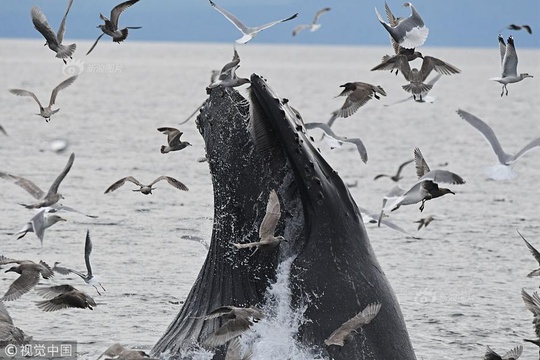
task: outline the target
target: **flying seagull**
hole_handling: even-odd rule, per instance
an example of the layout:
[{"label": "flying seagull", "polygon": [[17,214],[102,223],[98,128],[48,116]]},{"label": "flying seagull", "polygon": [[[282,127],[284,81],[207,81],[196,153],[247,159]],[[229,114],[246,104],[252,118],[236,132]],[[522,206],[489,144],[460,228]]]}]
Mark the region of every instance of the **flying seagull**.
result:
[{"label": "flying seagull", "polygon": [[436,220],[434,216],[433,215],[429,215],[429,216],[420,219],[416,221],[413,222],[418,223],[419,223],[417,231],[418,229],[418,231],[423,227],[427,227],[432,221]]},{"label": "flying seagull", "polygon": [[54,274],[49,266],[44,262],[40,260],[39,264],[29,260],[16,260],[7,258],[0,254],[0,265],[10,264],[11,263],[18,264],[18,266],[13,266],[4,272],[15,272],[21,275],[11,284],[1,300],[8,301],[16,300],[24,294],[30,291],[33,287],[37,285],[41,275],[44,279],[48,279],[54,276]]},{"label": "flying seagull", "polygon": [[157,130],[168,136],[167,137],[167,141],[168,145],[162,145],[160,151],[163,154],[170,153],[168,152],[181,150],[188,146],[192,146],[189,142],[185,141],[181,141],[182,132],[175,128],[165,127],[157,128]]},{"label": "flying seagull", "polygon": [[29,232],[34,232],[39,239],[42,247],[43,246],[44,234],[45,229],[49,228],[56,223],[60,221],[67,221],[58,215],[52,213],[56,211],[52,208],[44,208],[39,210],[37,214],[31,218],[28,222],[16,235],[18,240],[22,238]]},{"label": "flying seagull", "polygon": [[86,274],[78,271],[62,267],[57,266],[56,262],[52,270],[58,273],[65,275],[72,273],[77,275],[83,279],[86,283],[93,286],[96,290],[99,295],[101,295],[96,285],[99,285],[103,291],[106,291],[101,284],[93,274],[90,262],[90,256],[92,251],[93,245],[91,239],[89,235],[89,230],[87,230],[85,242],[85,261],[87,272]]},{"label": "flying seagull", "polygon": [[106,194],[115,190],[122,186],[126,181],[131,182],[140,187],[140,189],[133,190],[131,191],[140,192],[145,195],[152,194],[152,190],[156,190],[152,186],[158,182],[162,180],[166,180],[169,184],[180,190],[188,191],[189,189],[184,184],[177,180],[171,177],[167,176],[161,176],[156,179],[151,183],[149,185],[145,185],[141,184],[138,180],[131,176],[127,176],[117,181],[110,186],[105,192]]},{"label": "flying seagull", "polygon": [[512,24],[508,25],[507,29],[513,30],[517,30],[516,31],[524,29],[525,30],[530,34],[532,34],[532,30],[531,26],[527,25],[521,25]]},{"label": "flying seagull", "polygon": [[312,32],[314,32],[318,30],[321,26],[321,25],[317,23],[319,18],[322,14],[331,10],[331,8],[329,7],[325,7],[317,12],[311,24],[304,24],[298,25],[293,29],[292,36],[296,36],[299,32],[303,30],[308,29]]},{"label": "flying seagull", "polygon": [[384,21],[376,8],[375,9],[379,21],[398,45],[404,48],[413,49],[424,44],[428,36],[429,30],[424,24],[423,20],[414,7],[410,2],[406,2],[403,6],[411,8],[412,13],[410,17],[403,19],[397,21],[396,25],[389,24]]},{"label": "flying seagull", "polygon": [[533,78],[533,76],[526,73],[517,74],[518,57],[515,49],[513,37],[509,36],[507,40],[507,46],[504,42],[503,38],[499,33],[498,37],[502,71],[501,76],[490,78],[490,80],[496,81],[504,85],[502,87],[501,98],[505,93],[508,96],[507,84],[518,82],[528,77]]},{"label": "flying seagull", "polygon": [[[540,264],[540,252],[533,247],[524,237],[519,231],[517,231],[526,244],[529,250],[537,262]],[[539,268],[530,272],[527,276],[528,277],[540,276],[540,268]]]},{"label": "flying seagull", "polygon": [[520,345],[510,350],[502,356],[499,355],[493,350],[488,346],[487,346],[485,355],[484,356],[484,360],[517,360],[521,355],[523,351],[523,346]]},{"label": "flying seagull", "polygon": [[226,320],[225,323],[206,339],[204,340],[204,344],[211,347],[216,347],[224,344],[248,330],[254,322],[261,320],[264,316],[263,312],[255,306],[246,307],[222,306],[209,313],[204,320],[208,320],[216,318],[222,318]]},{"label": "flying seagull", "polygon": [[240,65],[240,57],[235,47],[232,60],[223,66],[223,67],[215,79],[211,79],[211,84],[205,89],[209,95],[211,90],[212,89],[218,86],[229,87],[237,87],[250,82],[250,80],[246,78],[240,78],[236,75],[236,71]]},{"label": "flying seagull", "polygon": [[411,95],[406,98],[402,99],[390,104],[386,104],[383,106],[391,106],[409,101],[410,100],[414,100],[415,103],[419,103],[423,104],[428,103],[434,103],[437,97],[430,96],[428,95],[431,90],[437,81],[441,78],[442,74],[438,73],[425,83],[430,89],[429,91],[422,92],[418,95]]},{"label": "flying seagull", "polygon": [[52,91],[48,106],[47,107],[43,107],[36,95],[32,92],[27,90],[19,89],[11,89],[8,91],[15,95],[20,96],[29,96],[33,98],[38,104],[40,109],[40,113],[35,115],[41,115],[48,123],[51,116],[57,113],[61,109],[52,110],[52,106],[55,104],[57,96],[59,91],[64,89],[69,86],[77,79],[78,75],[74,75],[65,80],[55,87]]},{"label": "flying seagull", "polygon": [[528,339],[524,339],[524,341],[530,342],[540,347],[540,298],[537,292],[535,291],[532,296],[527,293],[523,288],[521,294],[524,302],[527,309],[533,313],[533,322],[536,338],[537,339],[532,340]]},{"label": "flying seagull", "polygon": [[328,338],[323,341],[328,346],[334,345],[339,346],[344,346],[345,341],[351,340],[353,336],[357,333],[356,329],[362,326],[369,324],[377,315],[380,310],[382,305],[379,303],[373,303],[366,306],[363,310],[353,317],[345,322],[328,337]]},{"label": "flying seagull", "polygon": [[72,153],[65,167],[52,184],[46,194],[34,183],[31,181],[18,176],[0,172],[0,178],[13,181],[17,185],[21,187],[39,201],[33,204],[20,204],[29,209],[48,207],[57,203],[59,200],[65,198],[60,194],[58,193],[58,189],[61,183],[73,165],[75,154]]},{"label": "flying seagull", "polygon": [[243,37],[236,40],[236,43],[244,44],[248,42],[253,38],[261,31],[269,28],[279,23],[291,20],[297,17],[297,13],[285,19],[279,20],[272,22],[256,27],[249,27],[245,25],[234,15],[222,8],[218,6],[211,0],[209,0],[212,7],[213,7],[232,23],[236,26],[235,27],[243,33]]},{"label": "flying seagull", "polygon": [[457,111],[459,116],[484,135],[484,136],[490,144],[498,158],[498,160],[501,165],[508,166],[512,164],[528,152],[540,146],[540,138],[537,138],[531,141],[515,154],[506,153],[503,149],[491,127],[479,118],[463,110],[459,109]]},{"label": "flying seagull", "polygon": [[66,45],[68,46],[62,44],[66,26],[66,19],[74,0],[68,0],[68,5],[64,16],[61,22],[57,33],[54,32],[48,23],[46,18],[38,6],[34,6],[31,11],[31,15],[34,26],[44,37],[46,41],[46,45],[53,51],[56,53],[56,57],[62,59],[65,64],[67,63],[65,59],[67,58],[71,58],[76,48],[76,44]]},{"label": "flying seagull", "polygon": [[446,194],[456,194],[448,188],[439,188],[438,184],[442,183],[455,184],[464,184],[465,182],[459,175],[445,170],[430,170],[419,148],[415,148],[414,152],[417,172],[419,179],[413,186],[402,195],[398,197],[395,201],[389,204],[391,211],[395,211],[402,205],[409,205],[421,202],[420,211],[423,211],[425,201],[440,197]]},{"label": "flying seagull", "polygon": [[370,99],[375,98],[379,100],[381,98],[376,94],[386,96],[386,93],[382,87],[362,82],[350,82],[339,86],[345,89],[338,95],[335,97],[346,96],[346,99],[343,105],[337,112],[337,116],[345,118],[350,116],[356,112],[361,107],[367,103]]},{"label": "flying seagull", "polygon": [[72,286],[65,284],[42,288],[36,288],[36,292],[49,300],[36,302],[37,307],[46,312],[56,311],[67,308],[79,308],[83,309],[87,308],[93,311],[93,308],[96,304],[93,298],[78,290]]},{"label": "flying seagull", "polygon": [[350,138],[339,136],[333,132],[333,130],[325,123],[314,122],[310,123],[304,123],[306,129],[311,130],[309,129],[319,128],[323,131],[327,137],[334,139],[338,142],[341,143],[345,142],[354,144],[356,146],[361,158],[364,163],[367,163],[368,158],[367,151],[361,139],[357,138]]},{"label": "flying seagull", "polygon": [[411,159],[401,164],[398,169],[396,174],[394,175],[380,174],[375,176],[374,179],[375,180],[376,180],[382,177],[389,177],[392,181],[397,182],[401,179],[402,179],[401,173],[404,167],[410,163],[414,162],[414,159]]},{"label": "flying seagull", "polygon": [[265,215],[259,227],[259,241],[248,243],[233,243],[233,246],[239,249],[256,247],[256,252],[259,248],[264,249],[273,248],[280,244],[281,241],[286,241],[283,236],[274,236],[275,230],[281,216],[280,204],[278,196],[275,190],[271,190],[268,200]]},{"label": "flying seagull", "polygon": [[119,43],[123,41],[127,38],[128,34],[128,29],[139,29],[142,27],[126,27],[122,29],[118,29],[118,21],[120,16],[122,12],[140,0],[130,0],[122,3],[114,7],[111,11],[110,20],[100,13],[100,17],[106,24],[96,26],[101,29],[103,33],[96,40],[92,46],[86,54],[87,56],[93,50],[102,36],[106,34],[112,37],[113,42]]}]

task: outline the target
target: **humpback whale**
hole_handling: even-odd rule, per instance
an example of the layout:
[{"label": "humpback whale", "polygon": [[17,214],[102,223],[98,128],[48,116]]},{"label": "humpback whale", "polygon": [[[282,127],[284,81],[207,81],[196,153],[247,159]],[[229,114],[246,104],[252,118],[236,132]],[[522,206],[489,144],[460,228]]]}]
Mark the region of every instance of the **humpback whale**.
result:
[{"label": "humpback whale", "polygon": [[[357,206],[341,178],[324,159],[307,134],[300,113],[290,106],[287,99],[279,97],[260,76],[252,74],[249,102],[234,89],[218,87],[212,90],[197,119],[197,126],[205,142],[208,162],[212,178],[214,197],[214,219],[210,249],[202,268],[181,310],[152,349],[153,356],[165,353],[174,358],[186,358],[181,354],[187,349],[197,346],[220,327],[219,321],[205,321],[206,314],[221,306],[264,306],[267,288],[275,281],[278,265],[285,259],[292,259],[289,277],[291,295],[290,307],[304,309],[303,320],[296,335],[298,342],[313,349],[324,358],[342,360],[349,359],[367,360],[416,359],[397,299],[373,251]],[[252,254],[234,248],[231,243],[256,241],[260,224],[265,214],[266,200],[271,189],[276,189],[280,199],[282,214],[276,229],[287,241],[274,248]],[[371,323],[357,330],[357,334],[342,347],[325,345],[324,340],[346,321],[373,302],[382,304],[379,314]],[[225,359],[225,345],[216,349],[213,359]]]}]

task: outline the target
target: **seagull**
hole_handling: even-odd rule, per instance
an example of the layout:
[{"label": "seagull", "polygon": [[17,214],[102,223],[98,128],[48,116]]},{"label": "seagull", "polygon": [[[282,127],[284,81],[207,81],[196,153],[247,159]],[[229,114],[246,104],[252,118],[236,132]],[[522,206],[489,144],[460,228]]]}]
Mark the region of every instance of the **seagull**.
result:
[{"label": "seagull", "polygon": [[460,70],[454,66],[437,58],[429,56],[422,56],[423,61],[420,71],[416,68],[411,69],[407,55],[395,55],[371,70],[390,70],[399,69],[409,84],[403,86],[404,90],[413,94],[413,97],[416,101],[417,95],[422,101],[422,95],[428,92],[432,89],[432,85],[423,84],[431,72],[434,70],[439,73],[445,75],[450,75],[460,73]]},{"label": "seagull", "polygon": [[4,272],[15,272],[21,275],[10,285],[10,286],[7,292],[6,292],[1,300],[6,301],[10,301],[15,300],[31,290],[35,286],[38,284],[41,275],[44,279],[48,279],[54,276],[54,274],[49,266],[45,262],[41,261],[37,264],[29,260],[16,260],[7,258],[0,254],[0,265],[15,263],[19,266],[13,266]]},{"label": "seagull", "polygon": [[536,336],[536,340],[524,339],[524,341],[530,342],[540,347],[540,298],[535,290],[532,296],[527,293],[523,288],[521,294],[524,302],[527,309],[533,313],[533,323],[535,331]]},{"label": "seagull", "polygon": [[402,179],[401,173],[404,167],[410,163],[414,162],[414,159],[411,159],[401,164],[398,169],[396,174],[391,176],[392,175],[382,174],[376,175],[374,178],[374,180],[376,180],[382,177],[389,177],[392,181],[397,182]]},{"label": "seagull", "polygon": [[281,215],[279,198],[275,190],[271,190],[268,200],[265,215],[259,227],[259,241],[248,243],[233,243],[232,245],[238,249],[257,247],[253,253],[260,248],[263,249],[273,248],[280,244],[281,241],[286,241],[283,236],[275,236],[274,234]]},{"label": "seagull", "polygon": [[157,128],[157,130],[161,132],[166,135],[167,135],[167,139],[168,145],[162,145],[160,150],[163,155],[172,151],[176,151],[181,150],[188,146],[193,146],[189,142],[185,141],[181,141],[180,139],[183,134],[184,133],[175,128],[165,127]]},{"label": "seagull", "polygon": [[361,107],[374,97],[379,100],[381,98],[376,94],[380,94],[386,97],[386,93],[382,87],[362,82],[350,82],[339,86],[345,89],[338,95],[335,97],[343,96],[347,97],[342,107],[337,112],[337,116],[345,118],[350,116],[356,112]]},{"label": "seagull", "polygon": [[357,138],[352,138],[342,137],[335,134],[332,130],[326,123],[313,122],[311,123],[306,123],[305,126],[306,129],[311,130],[309,129],[319,128],[324,132],[327,138],[331,138],[335,140],[340,143],[347,142],[356,145],[359,154],[363,162],[367,163],[368,158],[367,151],[361,139]]},{"label": "seagull", "polygon": [[140,187],[140,189],[133,190],[131,191],[140,192],[145,195],[152,194],[152,190],[156,190],[152,186],[158,182],[162,180],[166,180],[169,184],[180,190],[188,191],[189,189],[184,184],[177,180],[171,177],[167,176],[161,176],[156,179],[151,183],[149,185],[145,185],[141,184],[138,180],[131,176],[127,176],[117,181],[110,186],[105,192],[106,194],[115,190],[122,186],[126,181],[131,182]]},{"label": "seagull", "polygon": [[418,230],[417,228],[418,232],[422,227],[426,227],[434,220],[436,220],[434,216],[433,215],[429,215],[429,216],[420,219],[416,221],[413,222],[418,223],[419,223]]},{"label": "seagull", "polygon": [[18,240],[22,238],[29,232],[34,232],[40,240],[42,246],[43,246],[44,234],[45,229],[49,228],[56,223],[60,221],[68,221],[56,214],[49,214],[56,211],[52,208],[43,208],[34,216],[28,222],[16,235]]},{"label": "seagull", "polygon": [[31,337],[26,336],[22,330],[14,326],[13,321],[6,308],[3,302],[0,300],[0,343],[3,347],[9,344],[23,345],[28,343],[31,339]]},{"label": "seagull", "polygon": [[377,315],[380,310],[382,305],[379,303],[373,303],[366,306],[363,310],[353,317],[345,322],[328,337],[328,338],[323,341],[328,346],[334,345],[339,346],[344,346],[345,341],[351,340],[353,336],[357,333],[356,329],[362,326],[369,324]]},{"label": "seagull", "polygon": [[481,132],[490,144],[498,158],[500,164],[506,166],[512,165],[515,162],[522,156],[533,149],[540,146],[540,138],[536,138],[523,147],[520,151],[515,154],[506,153],[500,144],[492,128],[483,121],[475,116],[463,110],[459,109],[456,111],[460,117],[466,121],[476,129]]},{"label": "seagull", "polygon": [[466,182],[458,175],[447,170],[430,170],[421,153],[419,148],[415,148],[414,152],[417,172],[419,179],[411,188],[389,205],[391,207],[391,211],[395,211],[402,205],[408,205],[415,204],[421,201],[420,211],[423,211],[425,201],[433,199],[449,193],[456,194],[447,188],[439,188],[438,183],[463,184]]},{"label": "seagull", "polygon": [[60,109],[51,110],[53,105],[54,105],[59,91],[64,89],[69,86],[77,79],[78,75],[74,75],[65,80],[55,87],[52,91],[48,106],[47,107],[43,107],[36,95],[32,92],[27,90],[19,89],[11,89],[8,91],[15,95],[20,96],[29,96],[33,98],[38,104],[40,109],[40,113],[35,115],[39,115],[45,118],[46,122],[50,121],[50,117],[58,112]]},{"label": "seagull", "polygon": [[487,346],[485,355],[484,356],[484,360],[517,360],[521,355],[523,350],[523,346],[520,345],[510,350],[504,355],[502,357],[499,355],[488,346]]},{"label": "seagull", "polygon": [[108,348],[105,352],[98,357],[98,360],[104,356],[106,356],[105,360],[109,360],[113,359],[118,360],[136,360],[141,359],[152,360],[144,351],[127,349],[120,344],[119,343],[115,343]]},{"label": "seagull", "polygon": [[381,224],[384,216],[385,216],[385,212],[387,209],[387,203],[396,201],[405,194],[406,190],[406,189],[402,188],[399,184],[396,184],[393,188],[388,191],[383,197],[381,211],[378,218],[378,226],[379,228]]},{"label": "seagull", "polygon": [[86,275],[78,271],[62,267],[57,266],[58,263],[55,263],[52,270],[58,273],[65,275],[72,273],[77,275],[83,279],[86,283],[93,286],[96,290],[99,296],[101,294],[96,285],[96,284],[100,286],[104,292],[105,290],[101,284],[93,274],[90,262],[90,257],[93,247],[91,239],[89,235],[89,230],[87,230],[86,238],[85,243],[85,262],[87,271]]},{"label": "seagull", "polygon": [[506,95],[508,96],[507,84],[511,83],[515,83],[520,81],[528,77],[533,78],[533,76],[526,73],[517,74],[517,69],[518,61],[517,54],[515,49],[513,37],[509,36],[507,40],[507,46],[504,42],[503,37],[499,34],[498,36],[501,61],[502,72],[501,77],[494,77],[489,79],[503,84],[501,95],[502,98],[506,90]]},{"label": "seagull", "polygon": [[118,21],[120,16],[122,12],[140,0],[130,0],[122,3],[114,7],[111,11],[110,20],[100,13],[100,17],[106,24],[96,26],[101,29],[103,33],[96,40],[90,49],[86,54],[87,56],[93,50],[102,36],[106,34],[112,37],[113,42],[119,43],[123,41],[127,38],[128,34],[128,29],[139,29],[142,27],[126,27],[122,29],[118,30]]},{"label": "seagull", "polygon": [[250,82],[250,80],[246,78],[239,78],[236,74],[236,70],[238,69],[240,61],[240,57],[235,47],[234,49],[233,59],[228,63],[224,65],[216,79],[212,79],[211,83],[206,89],[207,93],[210,94],[210,90],[218,86],[229,87],[237,87]]},{"label": "seagull", "polygon": [[[430,96],[428,95],[431,90],[423,92],[418,96],[414,95],[412,95],[404,99],[402,99],[390,104],[386,104],[383,106],[391,106],[405,102],[410,100],[414,100],[415,103],[434,103],[436,99],[436,97]],[[432,89],[436,82],[441,78],[442,74],[438,73],[432,78],[426,82],[426,85],[431,89]]]},{"label": "seagull", "polygon": [[329,7],[325,7],[317,12],[311,24],[304,24],[296,26],[293,30],[292,35],[292,36],[296,36],[299,32],[305,29],[309,29],[312,33],[318,30],[321,26],[321,25],[317,23],[317,22],[319,18],[322,14],[331,10],[331,8]]},{"label": "seagull", "polygon": [[[364,224],[371,223],[378,223],[379,214],[373,212],[367,209],[358,206],[359,211],[360,210],[364,223]],[[409,236],[414,237],[405,230],[399,226],[392,222],[385,219],[381,219],[380,222],[381,224],[386,226],[390,228],[391,229],[398,231]]]},{"label": "seagull", "polygon": [[251,347],[245,350],[240,342],[238,336],[230,341],[227,348],[227,352],[225,356],[225,360],[253,360],[253,348]]},{"label": "seagull", "polygon": [[395,42],[400,46],[409,49],[413,49],[424,44],[428,36],[429,30],[424,24],[422,19],[414,7],[410,2],[407,2],[402,6],[411,8],[412,13],[409,18],[398,20],[396,25],[389,24],[384,21],[376,8],[375,9],[379,21],[388,32]]},{"label": "seagull", "polygon": [[[517,231],[518,233],[525,242],[529,250],[538,263],[540,264],[540,254],[524,237],[519,231]],[[530,272],[527,276],[528,277],[540,276],[540,268],[539,268]]]},{"label": "seagull", "polygon": [[204,320],[208,320],[220,317],[226,319],[225,323],[212,334],[204,340],[204,345],[211,347],[216,347],[224,344],[248,330],[254,323],[265,317],[261,310],[254,306],[247,307],[223,306],[209,313]]},{"label": "seagull", "polygon": [[525,30],[530,34],[532,34],[532,28],[528,25],[521,25],[512,24],[508,25],[507,29],[514,30],[520,30],[524,29]]},{"label": "seagull", "polygon": [[56,311],[67,308],[81,308],[83,309],[87,308],[93,311],[93,308],[96,304],[93,298],[78,290],[72,286],[67,284],[63,285],[60,285],[36,289],[36,292],[49,300],[36,302],[37,307],[46,312]]},{"label": "seagull", "polygon": [[76,44],[72,44],[67,46],[62,44],[66,25],[66,19],[74,0],[68,0],[68,5],[64,16],[61,22],[57,33],[54,32],[48,23],[46,18],[38,6],[34,6],[31,11],[31,15],[34,26],[44,37],[49,48],[55,52],[57,58],[61,58],[65,64],[67,63],[65,59],[67,58],[71,58],[76,48]]},{"label": "seagull", "polygon": [[248,42],[253,38],[261,31],[269,28],[279,23],[291,20],[297,17],[297,13],[285,19],[280,20],[268,23],[261,26],[255,27],[249,27],[245,25],[234,15],[223,9],[219,7],[211,0],[209,0],[212,7],[213,7],[232,23],[236,26],[235,27],[243,33],[243,37],[236,40],[236,43],[244,44]]},{"label": "seagull", "polygon": [[31,181],[18,176],[0,172],[0,178],[13,181],[17,185],[21,187],[39,201],[33,204],[20,204],[29,209],[48,207],[57,203],[59,200],[65,198],[60,194],[58,193],[58,189],[61,183],[73,165],[75,154],[72,153],[65,167],[52,184],[46,194],[34,183]]},{"label": "seagull", "polygon": [[409,62],[421,57],[423,60],[423,55],[419,52],[412,49],[407,49],[400,47],[394,56],[386,55],[383,56],[380,64],[371,69],[371,71],[382,70],[390,70],[391,74],[395,70],[396,76],[399,72],[399,61],[405,61]]}]

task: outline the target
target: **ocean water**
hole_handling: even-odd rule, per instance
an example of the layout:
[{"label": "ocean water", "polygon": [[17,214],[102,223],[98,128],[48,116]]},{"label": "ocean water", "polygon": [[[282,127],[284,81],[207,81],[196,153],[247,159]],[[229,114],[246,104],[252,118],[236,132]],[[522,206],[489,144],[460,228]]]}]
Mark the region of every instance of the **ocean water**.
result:
[{"label": "ocean water", "polygon": [[[87,228],[93,240],[92,266],[106,290],[101,296],[79,278],[56,276],[42,285],[69,283],[94,296],[98,305],[93,311],[73,309],[45,314],[33,304],[41,298],[33,291],[6,305],[16,325],[38,340],[77,340],[80,358],[94,359],[114,342],[149,350],[158,340],[181,307],[206,256],[205,242],[210,239],[213,213],[212,186],[207,164],[196,162],[204,153],[204,144],[193,121],[177,126],[204,101],[211,69],[219,69],[233,57],[231,44],[121,43],[101,42],[89,57],[83,55],[92,43],[80,40],[72,66],[65,67],[41,41],[0,40],[0,74],[6,91],[0,91],[3,112],[0,122],[10,136],[0,135],[0,170],[28,178],[46,190],[64,166],[71,152],[76,154],[74,165],[60,187],[65,204],[100,217],[94,220],[75,213],[61,214],[68,220],[46,230],[43,248],[33,233],[17,241],[14,235],[34,214],[17,204],[32,201],[32,197],[16,185],[0,179],[0,253],[10,258],[40,260],[84,271],[84,241]],[[540,134],[540,86],[536,77],[509,86],[509,96],[500,97],[501,85],[487,79],[500,74],[498,48],[474,49],[422,48],[422,52],[442,59],[462,69],[462,74],[442,77],[430,94],[438,99],[432,104],[407,103],[384,107],[409,95],[400,88],[406,83],[401,75],[369,71],[390,48],[257,45],[256,41],[237,48],[242,60],[238,75],[248,77],[253,71],[267,78],[270,86],[293,105],[308,123],[326,121],[342,103],[339,85],[355,80],[381,85],[389,96],[370,101],[352,117],[335,121],[334,132],[363,140],[369,154],[368,164],[362,163],[352,144],[332,150],[322,141],[318,147],[347,183],[358,183],[350,189],[358,205],[378,212],[383,195],[394,185],[389,179],[372,180],[377,173],[393,173],[401,162],[413,158],[413,149],[419,146],[431,169],[442,167],[462,175],[467,184],[451,187],[457,194],[427,202],[423,214],[416,205],[402,207],[389,217],[417,238],[368,224],[368,233],[379,260],[397,295],[418,359],[482,358],[487,344],[500,353],[523,343],[525,360],[537,355],[536,347],[521,340],[534,337],[532,317],[521,301],[521,288],[531,292],[538,288],[539,281],[525,276],[538,265],[515,230],[540,249],[539,189],[538,185],[540,150],[532,151],[515,164],[516,177],[506,181],[487,180],[484,170],[498,162],[483,136],[454,113],[459,107],[490,123],[506,150],[513,153]],[[39,108],[31,98],[10,95],[8,88],[32,89],[44,104],[53,88],[68,75],[80,72],[77,82],[59,93],[56,104],[61,110],[47,123],[35,114]],[[146,184],[161,175],[173,176],[191,189],[184,193],[161,181],[149,197],[133,191],[131,183],[105,196],[104,191],[113,182],[130,174]],[[158,151],[167,138],[155,129],[162,126],[179,127],[193,146],[164,156]],[[540,76],[540,51],[518,49],[519,71]],[[68,140],[69,148],[59,155],[49,148],[54,139]],[[418,232],[414,220],[433,214],[437,220]],[[1,271],[0,293],[5,291],[17,276]],[[412,184],[416,178],[413,164],[404,169],[402,185]],[[316,139],[321,138],[317,130],[311,131]]]}]

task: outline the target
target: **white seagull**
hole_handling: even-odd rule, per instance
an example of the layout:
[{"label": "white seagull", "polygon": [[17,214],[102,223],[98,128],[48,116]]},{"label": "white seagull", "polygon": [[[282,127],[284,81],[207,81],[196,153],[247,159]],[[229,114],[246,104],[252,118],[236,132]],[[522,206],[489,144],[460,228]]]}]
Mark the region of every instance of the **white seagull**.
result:
[{"label": "white seagull", "polygon": [[428,36],[429,30],[424,24],[422,19],[414,7],[410,2],[406,2],[403,6],[411,8],[412,13],[410,17],[398,20],[396,25],[389,24],[384,21],[376,8],[375,9],[379,21],[398,45],[404,48],[413,49],[424,44]]},{"label": "white seagull", "polygon": [[65,80],[55,87],[52,91],[48,106],[47,107],[43,107],[36,95],[33,92],[21,89],[11,89],[8,91],[15,95],[20,96],[29,96],[33,98],[38,104],[40,109],[40,113],[35,115],[41,115],[48,123],[51,116],[57,113],[61,109],[52,110],[52,106],[54,105],[59,91],[64,89],[69,86],[77,79],[78,75],[74,75]]},{"label": "white seagull", "polygon": [[114,7],[111,11],[110,20],[100,13],[100,17],[106,24],[96,26],[101,29],[103,33],[96,40],[92,46],[86,54],[87,56],[93,50],[102,36],[106,34],[112,37],[113,42],[119,43],[123,41],[127,38],[128,34],[128,29],[139,29],[142,27],[126,27],[122,29],[118,29],[118,22],[119,18],[123,11],[139,1],[140,0],[130,0],[122,3]]},{"label": "white seagull", "polygon": [[333,132],[333,130],[325,123],[314,122],[310,123],[305,123],[305,128],[308,130],[316,128],[320,128],[325,134],[325,138],[330,138],[337,142],[339,146],[344,142],[351,143],[355,145],[361,158],[364,163],[367,163],[368,158],[367,151],[361,139],[357,138],[350,138],[339,136]]},{"label": "white seagull", "polygon": [[466,121],[476,129],[483,134],[492,147],[501,165],[507,166],[511,165],[519,159],[519,158],[535,148],[540,147],[540,138],[537,138],[531,141],[515,154],[506,153],[503,149],[491,127],[479,118],[463,110],[459,109],[456,111],[460,117]]},{"label": "white seagull", "polygon": [[494,77],[489,79],[503,84],[501,95],[501,97],[506,93],[507,96],[508,94],[507,84],[512,83],[518,82],[528,77],[533,78],[533,76],[526,73],[517,74],[518,59],[514,44],[513,37],[509,36],[507,40],[507,46],[504,42],[503,37],[499,34],[498,36],[501,61],[502,72],[501,77]]},{"label": "white seagull", "polygon": [[332,345],[340,346],[344,346],[345,341],[349,340],[357,333],[356,329],[360,327],[368,324],[376,317],[380,310],[382,305],[379,303],[373,303],[366,306],[366,308],[344,323],[337,329],[326,339],[324,341],[325,345],[329,346]]},{"label": "white seagull", "polygon": [[296,36],[299,32],[305,29],[309,29],[312,33],[318,30],[321,26],[321,25],[317,23],[317,22],[319,18],[322,14],[331,10],[331,8],[329,7],[325,7],[317,12],[311,24],[302,24],[297,26],[293,29],[292,36]]},{"label": "white seagull", "polygon": [[297,13],[290,17],[272,22],[256,27],[249,27],[244,24],[234,15],[224,9],[219,7],[211,0],[209,0],[212,7],[213,7],[224,16],[240,30],[243,34],[242,38],[236,40],[236,43],[244,44],[250,41],[254,37],[261,31],[269,28],[279,23],[291,20],[297,17]]},{"label": "white seagull", "polygon": [[29,232],[34,232],[41,242],[41,246],[43,246],[44,234],[45,229],[49,228],[56,223],[60,221],[67,221],[67,220],[55,214],[56,210],[51,208],[42,209],[28,221],[28,222],[20,231],[16,233],[17,239],[21,239],[23,237]]},{"label": "white seagull", "polygon": [[68,46],[62,44],[66,26],[66,19],[74,0],[69,0],[65,14],[61,22],[57,33],[54,32],[48,22],[45,16],[39,8],[38,6],[34,6],[31,11],[32,21],[36,30],[42,34],[46,40],[46,45],[56,53],[56,57],[62,59],[66,63],[66,58],[71,58],[76,48],[76,44],[66,45]]}]

